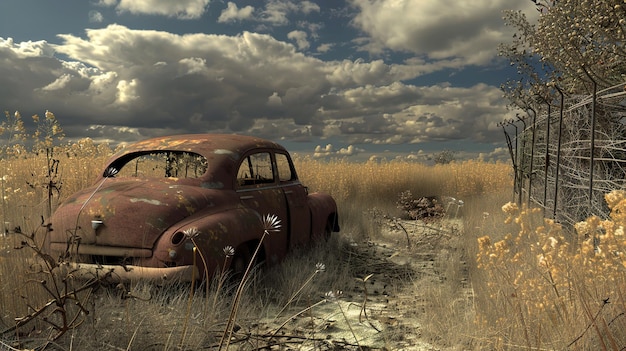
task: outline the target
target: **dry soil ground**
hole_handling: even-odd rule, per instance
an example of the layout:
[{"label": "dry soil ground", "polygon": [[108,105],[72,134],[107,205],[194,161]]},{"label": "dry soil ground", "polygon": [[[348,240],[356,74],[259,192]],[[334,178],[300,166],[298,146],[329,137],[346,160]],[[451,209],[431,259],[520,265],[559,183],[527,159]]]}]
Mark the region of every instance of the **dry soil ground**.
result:
[{"label": "dry soil ground", "polygon": [[[429,328],[437,310],[432,308],[434,302],[428,289],[449,283],[449,279],[460,280],[455,284],[462,290],[461,297],[466,300],[460,306],[471,306],[471,293],[467,286],[467,271],[462,260],[458,261],[457,274],[449,277],[445,271],[454,250],[453,242],[462,234],[461,220],[446,218],[428,223],[417,221],[388,221],[380,225],[380,234],[368,239],[346,245],[342,256],[352,269],[352,282],[342,291],[334,296],[327,296],[325,302],[316,304],[309,310],[296,316],[280,327],[275,322],[262,320],[252,326],[253,330],[238,330],[236,335],[243,336],[247,334],[263,335],[265,339],[261,344],[267,345],[267,336],[277,331],[274,341],[279,344],[265,349],[288,350],[405,350],[424,351],[453,349],[450,345],[437,338]],[[5,254],[9,248],[8,242],[4,240],[5,246],[1,248]],[[1,342],[0,350],[4,350]]]},{"label": "dry soil ground", "polygon": [[[460,294],[467,301],[460,306],[470,306],[471,292],[467,285],[468,277],[464,261],[459,261],[458,274],[447,278],[445,270],[454,248],[452,243],[462,234],[461,221],[456,219],[443,219],[428,223],[417,221],[396,221],[382,226],[380,235],[362,242],[354,242],[346,249],[345,258],[354,269],[353,284],[337,298],[315,307],[312,313],[303,314],[280,330],[287,335],[308,335],[308,341],[292,349],[335,350],[402,350],[425,351],[453,349],[453,345],[441,342],[429,332],[425,333],[429,319],[434,318],[432,305],[427,290],[445,284],[448,279],[460,279],[455,285],[463,290]],[[316,330],[316,335],[311,335],[311,330]]]}]

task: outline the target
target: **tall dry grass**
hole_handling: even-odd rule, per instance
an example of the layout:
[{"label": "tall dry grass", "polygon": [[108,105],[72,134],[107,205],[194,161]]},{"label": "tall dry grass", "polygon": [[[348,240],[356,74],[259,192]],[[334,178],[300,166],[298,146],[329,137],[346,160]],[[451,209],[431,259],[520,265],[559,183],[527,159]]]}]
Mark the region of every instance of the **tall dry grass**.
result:
[{"label": "tall dry grass", "polygon": [[350,234],[362,237],[375,235],[376,228],[371,225],[371,210],[395,217],[403,216],[395,204],[401,193],[408,190],[417,198],[424,196],[449,196],[466,201],[472,198],[493,194],[512,193],[512,168],[506,163],[488,163],[472,160],[431,166],[415,162],[395,161],[370,161],[363,163],[355,163],[345,159],[327,161],[304,157],[295,159],[298,175],[311,191],[323,191],[331,194],[337,201],[342,222],[348,225]]},{"label": "tall dry grass", "polygon": [[[242,307],[246,312],[238,327],[261,328],[259,321],[289,322],[287,318],[321,301],[325,292],[347,289],[354,284],[355,274],[362,279],[368,270],[347,258],[343,238],[354,240],[380,234],[372,221],[372,208],[392,215],[400,215],[395,203],[400,193],[409,190],[415,196],[451,196],[466,202],[457,214],[463,226],[447,239],[445,250],[437,251],[433,263],[443,280],[436,284],[419,278],[397,288],[415,292],[424,303],[415,306],[414,314],[424,322],[407,333],[417,333],[439,345],[453,349],[579,349],[620,350],[626,345],[626,323],[624,238],[626,195],[617,191],[607,198],[613,213],[610,219],[591,218],[572,231],[542,218],[541,213],[511,205],[501,207],[513,198],[510,165],[503,163],[486,163],[472,160],[432,166],[417,163],[394,161],[355,163],[344,160],[322,160],[303,157],[295,159],[298,175],[311,191],[324,191],[334,196],[339,204],[342,233],[327,246],[294,254],[283,264],[262,275],[255,275],[242,299]],[[95,295],[83,324],[58,341],[61,349],[69,349],[69,342],[79,349],[96,349],[105,345],[118,348],[171,350],[181,347],[181,332],[186,349],[213,347],[228,315],[232,288],[195,295],[189,300],[188,287],[167,290],[139,284],[122,290],[106,289]],[[48,124],[37,137],[31,135],[28,143],[16,137],[6,147],[0,163],[1,220],[9,230],[18,226],[25,234],[39,230],[42,218],[61,201],[75,191],[91,184],[113,151],[106,145],[99,145],[88,139],[73,142],[51,141],[53,120],[46,120]],[[43,278],[33,272],[33,252],[12,250],[21,240],[15,233],[0,237],[0,329],[11,325],[13,318],[26,315],[47,298],[31,280]],[[316,273],[316,262],[325,264],[325,273]],[[428,249],[417,246],[413,252]]]},{"label": "tall dry grass", "polygon": [[[360,238],[373,233],[369,211],[376,206],[391,214],[398,211],[395,203],[400,193],[409,189],[415,196],[444,195],[467,199],[510,190],[510,170],[506,164],[469,161],[433,166],[398,161],[354,163],[343,160],[325,161],[299,157],[295,161],[299,176],[311,191],[324,191],[334,196],[339,205],[343,237]],[[151,290],[144,286],[130,286],[127,291],[105,290],[105,294],[99,294],[91,304],[92,312],[78,330],[72,331],[75,345],[80,345],[85,349],[94,348],[93,338],[80,336],[97,333],[97,343],[110,343],[122,348],[132,345],[144,345],[151,340],[162,349],[171,349],[179,346],[180,334],[185,328],[187,345],[205,345],[211,341],[201,330],[206,329],[219,330],[227,317],[229,290],[211,292],[209,298],[194,297],[191,311],[206,311],[207,301],[217,301],[210,310],[211,314],[190,313],[189,328],[181,322],[189,305],[188,292]],[[75,191],[91,184],[101,171],[104,162],[114,152],[106,145],[98,145],[87,139],[74,142],[47,144],[30,152],[16,143],[12,146],[22,151],[9,154],[0,161],[3,197],[2,218],[12,228],[19,226],[24,233],[37,231],[43,217],[61,201]],[[264,282],[255,281],[243,299],[244,308],[252,320],[273,315],[286,304],[290,307],[277,317],[285,318],[319,301],[324,292],[341,290],[352,286],[355,272],[364,276],[368,273],[356,262],[346,261],[343,240],[336,240],[328,246],[290,256],[284,265],[272,270],[263,278]],[[13,318],[23,316],[34,306],[46,301],[47,295],[41,292],[41,287],[26,282],[36,276],[31,271],[32,253],[22,250],[18,253],[11,249],[19,239],[14,233],[0,239],[4,252],[0,257],[0,276],[3,281],[0,299],[0,325],[9,326]],[[301,272],[314,272],[317,262],[324,262],[326,273],[315,274],[312,285],[306,282],[308,275]],[[433,295],[445,311],[446,299],[442,290],[433,290]],[[152,329],[161,325],[158,341]],[[450,263],[448,272],[457,269]]]},{"label": "tall dry grass", "polygon": [[402,191],[410,190],[416,196],[446,195],[463,198],[510,190],[512,173],[510,165],[505,163],[487,163],[474,160],[469,160],[431,166],[415,162],[395,161],[370,161],[363,163],[355,163],[345,159],[323,161],[304,157],[295,160],[298,173],[303,182],[313,190],[319,190],[331,193],[339,201],[375,200],[375,204],[387,204],[398,196]]}]

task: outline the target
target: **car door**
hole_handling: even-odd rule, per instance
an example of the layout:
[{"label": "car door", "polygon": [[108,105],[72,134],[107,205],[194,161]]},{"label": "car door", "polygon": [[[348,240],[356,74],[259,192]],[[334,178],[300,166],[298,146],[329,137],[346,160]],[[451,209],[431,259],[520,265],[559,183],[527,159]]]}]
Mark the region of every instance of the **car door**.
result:
[{"label": "car door", "polygon": [[311,224],[311,214],[308,206],[307,199],[308,191],[300,182],[295,171],[292,161],[288,154],[276,152],[275,155],[276,168],[279,185],[283,192],[287,203],[290,220],[289,227],[289,244],[290,248],[307,244],[310,240]]},{"label": "car door", "polygon": [[287,202],[283,190],[279,187],[274,168],[274,164],[271,151],[267,150],[258,150],[245,156],[240,164],[237,175],[237,192],[240,198],[242,205],[258,212],[260,216],[277,215],[281,222],[280,230],[276,232],[271,232],[264,238],[264,245],[266,249],[266,257],[272,264],[283,258],[286,254],[288,246],[288,233],[290,226]]}]

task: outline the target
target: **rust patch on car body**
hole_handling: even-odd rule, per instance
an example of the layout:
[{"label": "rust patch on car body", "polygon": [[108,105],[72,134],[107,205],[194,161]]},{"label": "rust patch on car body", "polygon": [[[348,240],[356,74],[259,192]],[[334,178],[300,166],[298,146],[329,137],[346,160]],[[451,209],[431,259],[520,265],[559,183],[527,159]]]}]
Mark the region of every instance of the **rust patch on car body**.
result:
[{"label": "rust patch on car body", "polygon": [[[271,235],[264,241],[261,255],[273,262],[284,258],[290,247],[304,245],[332,230],[338,231],[336,204],[330,195],[319,193],[308,194],[307,189],[299,182],[287,150],[272,141],[246,136],[210,134],[189,134],[150,139],[133,144],[112,156],[93,185],[74,194],[61,204],[50,219],[47,247],[52,254],[88,275],[101,274],[101,267],[117,267],[106,278],[115,280],[150,279],[168,274],[185,280],[202,279],[212,273],[224,260],[223,247],[231,246],[244,252],[261,239],[264,230],[260,218],[270,213],[278,216],[284,224],[280,231]],[[195,245],[207,265],[191,267],[200,257],[193,258]],[[280,155],[282,171],[288,175],[280,174],[275,155]],[[131,273],[118,268],[135,266]],[[263,155],[257,159],[249,159],[250,155]]]}]

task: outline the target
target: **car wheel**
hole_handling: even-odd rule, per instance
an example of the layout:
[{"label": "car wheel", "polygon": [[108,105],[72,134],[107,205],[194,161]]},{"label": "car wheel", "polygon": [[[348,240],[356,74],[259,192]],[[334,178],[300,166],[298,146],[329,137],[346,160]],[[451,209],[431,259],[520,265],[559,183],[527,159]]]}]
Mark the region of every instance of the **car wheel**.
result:
[{"label": "car wheel", "polygon": [[236,252],[230,265],[230,269],[231,275],[234,280],[241,280],[250,260],[250,256],[247,254],[240,251],[245,251],[240,247]]},{"label": "car wheel", "polygon": [[247,244],[243,244],[235,250],[235,254],[232,259],[230,266],[230,275],[235,283],[236,282],[241,281],[243,277],[251,259],[251,253],[249,248]]},{"label": "car wheel", "polygon": [[329,217],[325,226],[323,236],[323,240],[327,242],[330,240],[333,231],[334,225],[334,217],[330,216],[332,217]]}]

